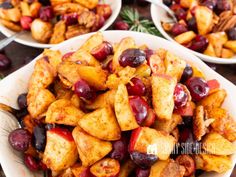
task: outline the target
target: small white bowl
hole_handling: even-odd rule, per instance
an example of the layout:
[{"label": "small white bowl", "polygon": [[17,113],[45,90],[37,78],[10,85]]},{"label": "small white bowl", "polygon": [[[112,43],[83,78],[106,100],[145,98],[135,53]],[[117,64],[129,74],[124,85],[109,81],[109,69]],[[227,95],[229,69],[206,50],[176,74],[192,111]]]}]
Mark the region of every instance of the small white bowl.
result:
[{"label": "small white bowl", "polygon": [[[26,32],[15,39],[15,41],[21,44],[32,47],[39,48],[49,48],[55,46],[55,44],[46,44],[37,42],[36,40],[32,38],[31,33],[32,32]],[[112,10],[112,15],[106,21],[104,25],[99,31],[103,31],[110,27],[115,20],[119,14],[121,7],[121,0],[105,0],[104,2],[110,5]],[[0,25],[0,30],[4,35],[8,37],[16,33],[16,32],[13,31],[7,28],[1,24]]]},{"label": "small white bowl", "polygon": [[174,40],[163,28],[161,24],[161,22],[166,22],[170,21],[170,19],[167,15],[166,11],[165,11],[161,8],[160,7],[153,4],[151,6],[151,16],[154,23],[157,28],[164,37],[169,40],[175,43],[176,43],[187,50],[191,52],[195,55],[202,59],[203,60],[207,62],[219,64],[236,64],[236,56],[232,57],[234,58],[229,59],[209,56],[198,52],[196,52],[181,45]]},{"label": "small white bowl", "polygon": [[[222,87],[227,91],[227,97],[223,105],[223,107],[227,109],[234,119],[236,121],[236,111],[235,107],[236,91],[236,86],[214,71],[197,57],[191,53],[187,51],[182,47],[173,43],[162,38],[147,34],[128,31],[119,31],[106,31],[102,32],[104,36],[105,40],[115,43],[119,42],[122,38],[127,37],[132,37],[135,41],[138,46],[144,44],[145,44],[152,49],[163,48],[168,50],[174,54],[191,63],[202,70],[202,71],[206,76],[207,80],[213,79],[217,79]],[[0,128],[0,162],[5,173],[7,177],[27,177],[38,176],[30,172],[23,163],[21,155],[12,149],[8,143],[8,133],[13,130],[17,127],[17,123],[8,115],[0,111],[0,121],[1,119]],[[16,100],[19,94],[27,92],[28,84],[29,79],[33,71],[34,67],[35,61],[43,55],[39,55],[37,58],[25,66],[11,74],[2,80],[0,82],[0,103],[3,103],[15,108],[18,108]],[[93,33],[90,33],[73,38],[55,46],[51,50],[60,50],[64,54],[71,51],[74,51],[80,47]],[[206,173],[200,176],[202,177],[229,177],[233,169],[234,165],[236,161],[236,154],[231,156],[232,162],[232,169],[223,174],[210,173]]]}]

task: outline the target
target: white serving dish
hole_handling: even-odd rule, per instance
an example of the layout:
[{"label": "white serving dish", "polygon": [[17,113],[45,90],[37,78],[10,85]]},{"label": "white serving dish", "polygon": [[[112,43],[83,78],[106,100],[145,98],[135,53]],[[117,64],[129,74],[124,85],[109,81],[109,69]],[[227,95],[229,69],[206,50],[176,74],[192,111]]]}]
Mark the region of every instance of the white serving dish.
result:
[{"label": "white serving dish", "polygon": [[[234,101],[236,100],[236,86],[214,71],[198,58],[191,53],[187,51],[181,46],[168,41],[162,38],[147,34],[128,31],[104,31],[105,40],[113,42],[119,42],[122,38],[127,37],[133,37],[138,45],[147,44],[151,49],[164,48],[170,51],[198,67],[205,73],[207,79],[217,79],[220,83],[222,87],[226,90],[228,95],[223,105],[236,120],[236,112],[235,105]],[[18,162],[22,162],[21,156],[9,146],[7,138],[9,131],[14,129],[17,127],[17,123],[12,120],[9,116],[5,114],[0,111],[0,117],[1,121],[0,128],[0,162],[5,173],[7,177],[29,177],[33,176],[23,164]],[[11,106],[12,107],[17,108],[17,103],[16,101],[19,94],[27,92],[28,81],[30,77],[34,67],[35,61],[42,56],[38,56],[37,58],[25,66],[11,74],[5,78],[0,82],[0,102]],[[63,54],[78,49],[83,42],[91,35],[91,33],[80,36],[74,38],[57,45],[51,49],[55,50],[60,50]],[[236,153],[232,157],[232,169],[224,174],[208,173],[201,176],[203,177],[229,177],[232,171],[234,165],[236,161]]]},{"label": "white serving dish", "polygon": [[[31,35],[31,32],[26,32],[15,39],[15,41],[21,44],[32,47],[39,48],[49,48],[55,46],[55,44],[46,44],[40,43],[33,39]],[[121,0],[104,0],[104,2],[110,5],[112,10],[112,15],[106,21],[104,25],[99,31],[103,31],[110,27],[115,20],[119,14],[121,8],[121,4],[122,4]],[[8,37],[14,34],[16,34],[17,33],[7,28],[1,24],[0,25],[0,30],[4,35]]]},{"label": "white serving dish", "polygon": [[170,19],[166,14],[168,13],[161,8],[160,7],[153,4],[151,6],[151,16],[154,23],[157,28],[164,37],[169,40],[179,45],[200,58],[205,61],[207,62],[219,64],[236,64],[236,56],[230,59],[226,59],[222,58],[209,56],[198,52],[196,52],[181,45],[176,42],[163,28],[161,24],[162,20],[163,22],[168,21],[166,22],[170,21]]}]

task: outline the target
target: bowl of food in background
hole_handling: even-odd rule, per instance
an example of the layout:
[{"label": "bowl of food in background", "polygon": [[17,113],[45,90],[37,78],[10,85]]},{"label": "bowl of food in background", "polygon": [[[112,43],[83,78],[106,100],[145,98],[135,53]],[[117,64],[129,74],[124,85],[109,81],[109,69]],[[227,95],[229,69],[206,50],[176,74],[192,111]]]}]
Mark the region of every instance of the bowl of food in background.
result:
[{"label": "bowl of food in background", "polygon": [[228,0],[224,1],[220,0],[206,0],[202,1],[194,0],[182,0],[178,1],[168,0],[163,0],[164,4],[170,7],[174,12],[178,20],[177,24],[172,22],[174,21],[170,19],[165,11],[156,5],[152,4],[151,9],[151,15],[154,23],[163,36],[167,39],[176,43],[180,44],[203,60],[207,62],[222,64],[229,64],[236,63],[236,59],[235,55],[236,49],[236,27],[235,2]]},{"label": "bowl of food in background", "polygon": [[15,40],[15,41],[28,46],[40,48],[48,48],[56,44],[73,37],[95,31],[107,29],[114,21],[120,12],[121,6],[121,0],[115,0],[111,1],[107,0],[102,1],[94,0],[64,0],[60,1],[56,0],[28,1],[16,1],[15,0],[3,2],[0,6],[0,30],[4,35],[8,37],[23,31]]}]

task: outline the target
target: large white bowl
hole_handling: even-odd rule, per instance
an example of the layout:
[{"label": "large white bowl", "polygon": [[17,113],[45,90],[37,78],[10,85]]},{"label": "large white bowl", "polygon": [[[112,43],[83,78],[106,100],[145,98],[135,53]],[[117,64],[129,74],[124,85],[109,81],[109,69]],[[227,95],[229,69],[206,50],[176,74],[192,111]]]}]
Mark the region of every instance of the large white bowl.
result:
[{"label": "large white bowl", "polygon": [[[15,39],[15,41],[24,45],[31,46],[29,47],[42,48],[49,48],[55,46],[55,44],[46,44],[40,43],[33,39],[31,35],[31,32],[26,32]],[[121,0],[104,0],[104,2],[110,5],[112,10],[112,15],[106,21],[104,25],[99,31],[103,31],[107,29],[108,27],[112,25],[112,24],[115,20],[119,14],[121,7]],[[0,25],[0,30],[4,35],[8,37],[16,33],[16,32],[13,31],[7,28],[1,24]]]},{"label": "large white bowl", "polygon": [[151,6],[151,16],[154,23],[157,28],[164,37],[169,40],[179,45],[183,48],[184,48],[190,52],[197,56],[203,60],[207,62],[219,64],[235,64],[236,62],[236,56],[235,56],[231,59],[227,59],[216,57],[209,56],[198,52],[196,52],[185,47],[177,43],[163,28],[161,24],[161,22],[171,21],[170,20],[168,16],[167,16],[165,11],[161,8],[160,7],[153,4]]},{"label": "large white bowl", "polygon": [[[198,58],[178,45],[177,45],[162,38],[147,34],[127,31],[105,31],[103,33],[107,41],[115,42],[119,42],[122,38],[130,36],[135,39],[136,43],[139,45],[143,44],[147,44],[151,49],[164,48],[170,51],[179,56],[187,61],[192,63],[203,71],[208,79],[217,79],[220,83],[223,88],[227,91],[228,95],[224,103],[223,107],[225,107],[236,120],[236,111],[234,102],[236,98],[236,89],[235,85],[230,82],[214,71]],[[0,118],[1,122],[0,127],[0,162],[7,177],[28,177],[33,176],[22,163],[21,156],[10,147],[7,140],[7,136],[9,132],[17,127],[17,123],[12,120],[9,116],[5,114],[0,111]],[[32,73],[34,66],[36,60],[42,56],[38,56],[37,58],[25,66],[3,79],[0,83],[0,103],[4,103],[13,107],[16,108],[18,107],[16,101],[18,95],[22,93],[27,92],[28,80]],[[59,50],[63,53],[78,49],[80,46],[91,34],[87,34],[85,35],[79,36],[64,42],[52,48],[54,50]],[[202,175],[205,177],[229,177],[231,173],[233,168],[224,174],[209,173]],[[236,161],[236,154],[232,156],[233,161],[232,168]]]}]

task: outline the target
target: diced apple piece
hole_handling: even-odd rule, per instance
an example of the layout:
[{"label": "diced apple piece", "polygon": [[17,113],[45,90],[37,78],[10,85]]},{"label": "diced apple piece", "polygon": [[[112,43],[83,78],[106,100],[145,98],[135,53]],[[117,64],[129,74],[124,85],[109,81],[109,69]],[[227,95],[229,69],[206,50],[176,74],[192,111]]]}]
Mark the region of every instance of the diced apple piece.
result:
[{"label": "diced apple piece", "polygon": [[85,41],[85,43],[78,49],[84,50],[90,53],[92,50],[94,48],[101,44],[103,41],[103,36],[101,32],[98,32],[96,33],[90,37],[90,38]]},{"label": "diced apple piece", "polygon": [[198,31],[200,35],[205,35],[209,32],[210,32],[213,26],[213,11],[208,8],[209,7],[203,6],[197,6],[195,10],[195,16],[197,24]]},{"label": "diced apple piece", "polygon": [[180,34],[173,39],[180,44],[186,44],[192,41],[196,36],[196,34],[192,31],[189,31],[185,32],[181,34]]},{"label": "diced apple piece", "polygon": [[196,169],[201,169],[205,171],[209,172],[213,171],[219,173],[223,173],[227,171],[232,168],[232,164],[233,165],[231,160],[230,157],[226,156],[219,156],[208,154],[198,154],[200,155],[195,155]]},{"label": "diced apple piece", "polygon": [[223,46],[228,40],[228,38],[225,32],[218,32],[214,33],[211,33],[205,37],[209,38],[208,39],[210,44],[211,43],[213,46],[214,50],[217,57],[221,57],[222,50]]},{"label": "diced apple piece", "polygon": [[54,96],[49,90],[45,89],[41,89],[36,96],[34,101],[29,103],[28,108],[28,110],[30,114],[33,118],[37,118],[38,117],[43,113],[45,113],[50,104],[55,101],[55,97]]},{"label": "diced apple piece", "polygon": [[216,91],[204,98],[199,102],[199,105],[201,105],[208,109],[211,109],[215,107],[221,107],[221,106],[223,103],[227,95],[227,92],[223,89],[219,89],[221,90]]},{"label": "diced apple piece", "polygon": [[136,166],[132,160],[130,159],[129,159],[121,165],[120,172],[118,176],[119,177],[128,177],[133,170],[134,170]]},{"label": "diced apple piece", "polygon": [[122,131],[132,130],[140,126],[138,125],[132,110],[129,103],[128,93],[125,85],[121,84],[118,87],[115,97],[115,104],[114,102],[115,113],[120,127]]},{"label": "diced apple piece", "polygon": [[133,131],[130,139],[129,150],[130,152],[137,151],[143,153],[151,153],[151,151],[155,153],[161,161],[162,160],[166,160],[169,158],[170,154],[172,151],[176,142],[175,138],[165,132],[154,130],[156,129],[145,127],[140,127],[134,130]]},{"label": "diced apple piece", "polygon": [[66,169],[71,166],[75,163],[78,157],[78,154],[75,142],[74,141],[71,132],[65,129],[59,128],[54,128],[48,131],[47,132],[47,141],[45,149],[43,156],[43,163],[50,169],[54,171],[58,171]]},{"label": "diced apple piece", "polygon": [[74,177],[91,177],[91,175],[89,167],[85,167],[81,165],[83,164],[76,164],[71,167],[72,174],[73,172]]},{"label": "diced apple piece", "polygon": [[121,67],[119,63],[119,58],[123,51],[125,51],[127,49],[131,48],[135,48],[136,46],[135,47],[135,42],[133,38],[129,37],[122,39],[118,45],[115,51],[112,62],[112,67],[115,71],[119,71]]},{"label": "diced apple piece", "polygon": [[203,143],[203,147],[202,148],[207,152],[211,154],[218,155],[230,155],[236,152],[236,146],[235,146],[229,141],[220,135],[221,134],[215,133],[208,133],[204,138],[202,142]]},{"label": "diced apple piece", "polygon": [[172,53],[168,51],[166,54],[166,56],[164,62],[166,70],[165,73],[166,74],[170,76],[175,77],[177,80],[178,81],[180,80],[186,65],[186,62],[178,57]]},{"label": "diced apple piece", "polygon": [[165,131],[169,133],[171,133],[177,125],[181,123],[182,122],[182,118],[181,116],[177,114],[173,114],[172,117],[172,119],[168,120],[156,120],[156,122],[155,122],[153,127],[157,130],[160,131]]},{"label": "diced apple piece", "polygon": [[149,177],[180,177],[182,176],[180,165],[173,160],[171,159],[167,159],[169,160],[161,161],[157,161],[151,168]]},{"label": "diced apple piece", "polygon": [[81,49],[78,50],[70,56],[68,60],[71,61],[79,61],[90,66],[92,66],[96,67],[100,66],[100,64],[88,51]]},{"label": "diced apple piece", "polygon": [[174,113],[178,114],[182,116],[193,116],[195,107],[196,107],[195,103],[191,102],[186,102],[188,103],[184,106],[180,108],[174,110]]},{"label": "diced apple piece", "polygon": [[232,40],[234,41],[231,40],[227,41],[225,44],[224,42],[224,47],[230,49],[234,52],[236,52],[236,40]]},{"label": "diced apple piece", "polygon": [[84,113],[73,105],[73,103],[69,100],[63,99],[59,99],[52,103],[49,107],[46,114],[45,122],[48,123],[65,124],[65,125],[76,126],[78,125],[78,120],[82,118],[83,115],[84,117]]},{"label": "diced apple piece", "polygon": [[102,140],[112,141],[120,139],[121,135],[121,133],[120,128],[118,124],[114,113],[110,106],[106,106],[105,108],[101,108],[94,111],[85,115],[81,118],[78,121],[79,126],[85,131],[89,134]]},{"label": "diced apple piece", "polygon": [[206,55],[214,57],[216,57],[216,55],[213,45],[210,43],[209,43],[207,48],[206,49],[203,53]]},{"label": "diced apple piece", "polygon": [[107,75],[108,73],[104,70],[99,67],[95,67],[89,66],[79,65],[78,69],[78,73],[81,79],[85,80],[89,85],[97,89],[98,90],[102,90],[106,89],[106,84]]},{"label": "diced apple piece", "polygon": [[158,119],[162,119],[167,120],[171,119],[174,107],[174,101],[173,97],[174,91],[176,84],[176,79],[167,75],[152,75],[151,79],[152,87],[153,107]]},{"label": "diced apple piece", "polygon": [[107,105],[111,105],[109,106],[114,107],[114,103],[116,91],[114,90],[110,90],[106,92],[97,96],[95,100],[90,104],[85,105],[86,108],[89,109],[96,109],[104,107]]},{"label": "diced apple piece", "polygon": [[78,126],[73,130],[72,134],[74,139],[77,146],[78,152],[79,152],[79,156],[82,162],[82,165],[86,167],[90,166],[96,162],[100,160],[108,154],[112,149],[112,145],[110,142],[104,141],[103,141],[92,136],[91,136],[85,132],[79,127]]},{"label": "diced apple piece", "polygon": [[97,162],[91,166],[90,171],[94,176],[99,177],[113,177],[117,176],[120,170],[120,165],[118,161],[114,159],[110,158],[107,158],[103,159]]},{"label": "diced apple piece", "polygon": [[234,56],[234,52],[230,49],[222,48],[221,55],[222,58],[232,58]]}]

